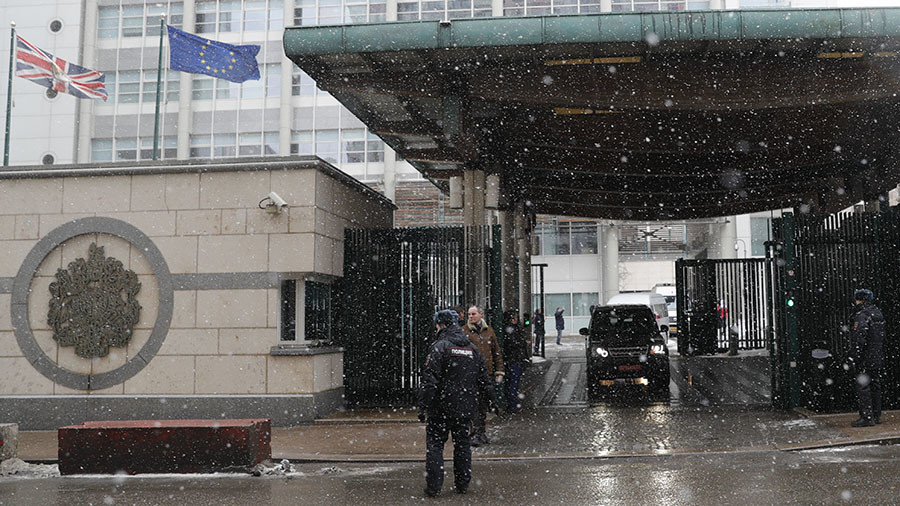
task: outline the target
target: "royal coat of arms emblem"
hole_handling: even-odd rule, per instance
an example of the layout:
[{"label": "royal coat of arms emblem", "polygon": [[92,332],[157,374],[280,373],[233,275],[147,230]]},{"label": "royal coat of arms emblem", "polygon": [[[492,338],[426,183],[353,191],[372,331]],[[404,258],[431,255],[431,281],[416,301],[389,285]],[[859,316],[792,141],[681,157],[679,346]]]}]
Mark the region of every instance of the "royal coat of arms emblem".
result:
[{"label": "royal coat of arms emblem", "polygon": [[53,339],[61,346],[75,346],[75,353],[82,358],[96,358],[108,355],[110,346],[121,347],[127,345],[132,336],[132,329],[139,319],[141,307],[136,298],[141,286],[135,273],[124,268],[121,261],[105,256],[104,248],[93,243],[89,248],[88,259],[80,258],[70,262],[67,269],[57,269],[56,280],[49,285],[51,296],[48,322],[53,331]]}]

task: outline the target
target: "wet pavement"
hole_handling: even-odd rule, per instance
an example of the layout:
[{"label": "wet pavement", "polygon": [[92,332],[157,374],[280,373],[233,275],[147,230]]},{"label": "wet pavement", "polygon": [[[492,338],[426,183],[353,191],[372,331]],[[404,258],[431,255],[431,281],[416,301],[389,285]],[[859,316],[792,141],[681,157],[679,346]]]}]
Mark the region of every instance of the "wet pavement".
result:
[{"label": "wet pavement", "polygon": [[606,405],[567,410],[545,409],[534,410],[490,427],[488,433],[493,443],[475,451],[480,455],[600,455],[668,452],[737,450],[755,447],[773,447],[807,441],[828,440],[843,437],[843,433],[825,424],[789,412],[731,407],[696,407],[674,406],[661,403],[641,406],[625,405]]},{"label": "wet pavement", "polygon": [[43,504],[128,504],[145,505],[170,504],[222,505],[267,504],[326,504],[345,505],[368,504],[597,504],[620,505],[645,504],[896,504],[900,493],[897,477],[900,472],[899,446],[861,446],[845,448],[796,452],[748,452],[611,459],[528,460],[476,461],[473,465],[473,481],[467,495],[457,495],[447,488],[453,477],[448,476],[442,496],[435,499],[423,498],[423,465],[418,463],[373,464],[297,465],[295,471],[282,476],[216,475],[193,476],[107,477],[0,478],[0,505]]}]

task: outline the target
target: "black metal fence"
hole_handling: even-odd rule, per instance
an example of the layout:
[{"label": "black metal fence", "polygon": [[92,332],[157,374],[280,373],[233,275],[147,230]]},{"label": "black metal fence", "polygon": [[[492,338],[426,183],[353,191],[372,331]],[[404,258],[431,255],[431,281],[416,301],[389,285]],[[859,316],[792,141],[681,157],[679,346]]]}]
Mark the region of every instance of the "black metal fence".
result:
[{"label": "black metal fence", "polygon": [[767,348],[772,332],[772,309],[770,304],[772,291],[772,262],[766,259],[755,258],[738,260],[728,259],[704,259],[700,260],[680,259],[676,261],[678,348],[681,354],[711,354],[731,349],[732,351]]},{"label": "black metal fence", "polygon": [[773,230],[779,241],[771,247],[779,269],[777,306],[779,314],[778,343],[781,380],[784,392],[784,405],[806,406],[819,411],[851,410],[856,408],[853,369],[845,367],[850,347],[848,321],[854,289],[869,288],[876,294],[876,303],[886,317],[885,368],[882,381],[885,409],[900,408],[900,297],[900,214],[893,208],[884,212],[820,216],[801,214],[788,214],[774,223]]},{"label": "black metal fence", "polygon": [[[335,341],[344,347],[344,383],[346,404],[353,406],[397,406],[412,405],[420,378],[420,369],[435,333],[432,318],[435,310],[466,303],[472,299],[465,291],[465,232],[463,227],[422,227],[372,230],[348,229],[345,233],[344,276],[339,284],[335,300]],[[488,275],[488,315],[499,313],[500,282],[493,282],[499,256],[493,253],[492,238],[500,232],[494,228],[485,227],[478,233],[485,238],[484,250]]]}]

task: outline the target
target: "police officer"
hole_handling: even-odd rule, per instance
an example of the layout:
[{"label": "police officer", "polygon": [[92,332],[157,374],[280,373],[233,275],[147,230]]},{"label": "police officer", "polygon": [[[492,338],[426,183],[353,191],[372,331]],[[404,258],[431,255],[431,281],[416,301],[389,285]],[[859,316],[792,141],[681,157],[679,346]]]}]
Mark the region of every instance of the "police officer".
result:
[{"label": "police officer", "polygon": [[470,341],[460,327],[458,314],[451,310],[442,310],[433,315],[438,337],[425,362],[419,396],[419,421],[426,421],[426,496],[433,497],[440,493],[444,477],[443,449],[450,433],[453,437],[455,490],[462,494],[466,493],[471,477],[471,462],[470,431],[473,416],[478,408],[478,395],[489,395],[491,384],[485,363],[479,351]]},{"label": "police officer", "polygon": [[851,344],[850,357],[854,367],[856,376],[856,388],[860,418],[850,424],[854,427],[872,426],[881,423],[881,410],[882,404],[880,382],[881,370],[883,366],[883,345],[885,333],[885,319],[879,308],[873,302],[874,296],[872,290],[860,289],[854,292],[855,305],[851,314]]}]

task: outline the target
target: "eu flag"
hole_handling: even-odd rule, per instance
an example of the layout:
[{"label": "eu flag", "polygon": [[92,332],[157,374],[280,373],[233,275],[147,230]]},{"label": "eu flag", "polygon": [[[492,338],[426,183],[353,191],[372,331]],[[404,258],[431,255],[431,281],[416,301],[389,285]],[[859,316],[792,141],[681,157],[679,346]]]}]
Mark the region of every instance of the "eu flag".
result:
[{"label": "eu flag", "polygon": [[233,45],[204,38],[177,29],[167,25],[170,50],[170,69],[186,72],[202,74],[238,83],[248,80],[258,80],[260,76],[256,56],[260,49],[260,45]]}]

